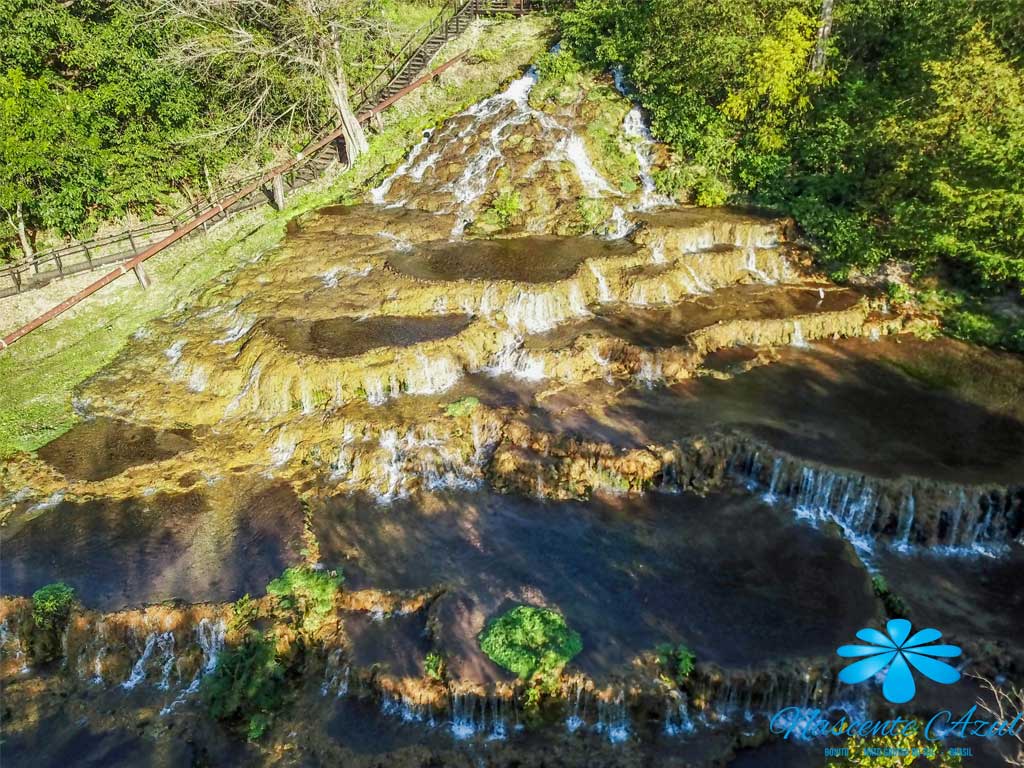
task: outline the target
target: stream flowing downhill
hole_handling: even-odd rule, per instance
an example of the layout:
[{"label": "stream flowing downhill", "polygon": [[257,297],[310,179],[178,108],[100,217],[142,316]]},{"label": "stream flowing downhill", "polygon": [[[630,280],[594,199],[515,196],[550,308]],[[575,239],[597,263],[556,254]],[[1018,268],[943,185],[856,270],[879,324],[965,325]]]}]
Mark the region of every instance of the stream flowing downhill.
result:
[{"label": "stream flowing downhill", "polygon": [[[726,765],[741,746],[773,759],[766,719],[781,706],[809,706],[854,716],[880,710],[877,686],[842,685],[835,649],[862,628],[884,623],[883,578],[916,622],[927,622],[967,648],[972,671],[1011,678],[1024,668],[1018,636],[1024,613],[1024,360],[936,338],[927,317],[897,312],[871,287],[839,287],[814,272],[791,223],[761,211],[682,207],[658,193],[653,179],[662,157],[639,109],[602,82],[603,99],[536,100],[538,73],[531,69],[503,90],[433,128],[360,204],[328,207],[294,220],[281,246],[151,325],[75,395],[82,422],[35,454],[18,455],[5,467],[0,492],[0,671],[5,689],[4,765],[182,764],[505,765]],[[269,621],[280,605],[264,595],[268,581],[301,564],[346,576],[327,619],[300,642],[295,625],[267,628],[288,671],[286,701],[257,745],[207,714],[202,693],[220,658],[245,639],[242,605]],[[540,697],[483,653],[478,637],[489,621],[519,603],[553,609],[581,636],[582,650]],[[78,601],[61,635],[49,636],[33,617],[32,592],[56,580],[74,587]],[[618,151],[631,162],[628,180],[603,156],[589,129],[601,109],[619,115]],[[665,643],[694,652],[694,671],[677,679],[657,657]],[[495,213],[498,198],[517,200],[517,214],[506,221]],[[787,765],[820,765],[799,748]],[[446,661],[442,675],[428,665],[435,654]]]}]

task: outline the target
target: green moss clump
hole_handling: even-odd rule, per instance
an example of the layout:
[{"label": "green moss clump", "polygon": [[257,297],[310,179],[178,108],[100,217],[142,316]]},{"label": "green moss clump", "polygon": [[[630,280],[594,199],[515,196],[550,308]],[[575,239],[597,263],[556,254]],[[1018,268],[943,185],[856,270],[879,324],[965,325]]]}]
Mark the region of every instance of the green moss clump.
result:
[{"label": "green moss clump", "polygon": [[516,190],[506,187],[494,198],[489,206],[482,213],[476,223],[478,227],[487,232],[494,232],[509,229],[518,219],[523,210],[524,204],[521,194]]},{"label": "green moss clump", "polygon": [[74,599],[75,589],[61,582],[57,582],[45,586],[35,591],[32,597],[33,609],[33,617],[36,627],[43,630],[58,629],[62,628],[67,621]]},{"label": "green moss clump", "polygon": [[307,567],[287,568],[280,577],[270,582],[267,587],[267,594],[278,598],[278,606],[297,615],[299,628],[309,633],[315,633],[334,610],[334,598],[343,581],[343,576],[338,572],[317,571]]},{"label": "green moss clump", "polygon": [[612,204],[606,200],[595,198],[584,198],[577,201],[577,211],[581,224],[581,232],[593,232],[602,228],[612,213]]},{"label": "green moss clump", "polygon": [[447,416],[457,418],[468,415],[474,411],[480,404],[479,399],[473,396],[467,396],[452,402],[445,406],[445,412]]},{"label": "green moss clump", "polygon": [[524,680],[530,680],[536,677],[550,679],[558,676],[566,664],[582,650],[582,642],[578,633],[570,629],[561,615],[550,610],[529,606],[518,606],[489,623],[479,637],[480,647],[491,660]]},{"label": "green moss clump", "polygon": [[877,574],[872,577],[872,585],[875,595],[881,600],[887,616],[890,618],[908,618],[910,613],[909,607],[901,597],[893,593],[886,580],[883,575]]},{"label": "green moss clump", "polygon": [[218,719],[245,722],[249,740],[257,741],[269,725],[274,713],[283,705],[284,669],[277,659],[273,643],[258,632],[250,632],[239,646],[221,652],[215,670],[202,681],[202,695],[211,715]]}]

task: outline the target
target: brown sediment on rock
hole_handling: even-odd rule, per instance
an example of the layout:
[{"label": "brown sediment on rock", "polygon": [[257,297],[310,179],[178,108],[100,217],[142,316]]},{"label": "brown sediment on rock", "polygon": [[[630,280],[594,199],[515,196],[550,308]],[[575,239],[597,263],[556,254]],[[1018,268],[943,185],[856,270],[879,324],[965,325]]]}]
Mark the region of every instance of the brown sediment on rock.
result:
[{"label": "brown sediment on rock", "polygon": [[[188,687],[204,673],[210,671],[218,653],[224,646],[232,606],[213,604],[159,604],[131,610],[105,613],[86,609],[73,609],[60,636],[60,645],[55,662],[68,678],[84,684],[122,685],[128,690],[147,680],[165,689]],[[0,597],[0,623],[4,628],[3,657],[34,667],[33,651],[47,632],[34,622],[31,599]]]},{"label": "brown sediment on rock", "polygon": [[670,487],[703,494],[729,480],[750,483],[773,500],[783,499],[808,515],[838,521],[848,533],[908,546],[962,548],[1006,546],[1019,538],[1024,530],[1024,486],[976,485],[943,482],[908,476],[893,479],[877,478],[790,455],[749,437],[730,432],[682,438],[670,445],[625,450],[606,443],[536,432],[523,423],[507,424],[503,442],[497,446],[488,471],[489,481],[499,490],[560,499],[585,498],[596,492],[621,492]]}]

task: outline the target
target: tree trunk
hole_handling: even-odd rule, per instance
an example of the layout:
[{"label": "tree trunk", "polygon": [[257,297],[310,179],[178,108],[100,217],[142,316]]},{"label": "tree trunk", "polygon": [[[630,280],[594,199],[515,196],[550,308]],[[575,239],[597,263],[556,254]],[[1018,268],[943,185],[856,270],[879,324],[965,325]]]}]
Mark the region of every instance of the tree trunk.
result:
[{"label": "tree trunk", "polygon": [[21,202],[16,203],[16,213],[17,221],[11,223],[15,225],[20,245],[26,260],[32,260],[34,253],[32,243],[29,237],[23,215]]},{"label": "tree trunk", "polygon": [[824,71],[827,57],[827,47],[832,30],[834,11],[834,0],[822,0],[818,33],[816,46],[811,61],[810,71],[817,73]]},{"label": "tree trunk", "polygon": [[369,147],[365,133],[349,101],[348,86],[343,70],[338,65],[325,79],[333,105],[337,111],[345,141],[348,164],[352,165],[359,156],[368,151]]}]

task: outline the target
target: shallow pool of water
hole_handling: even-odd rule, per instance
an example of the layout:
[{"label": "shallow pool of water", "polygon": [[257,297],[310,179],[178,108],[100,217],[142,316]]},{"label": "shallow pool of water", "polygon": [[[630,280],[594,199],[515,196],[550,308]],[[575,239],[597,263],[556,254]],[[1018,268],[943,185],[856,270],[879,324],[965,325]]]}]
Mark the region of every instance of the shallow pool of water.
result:
[{"label": "shallow pool of water", "polygon": [[557,347],[569,343],[582,333],[595,332],[616,337],[642,347],[653,348],[671,347],[685,343],[691,332],[725,321],[776,319],[807,313],[839,311],[853,307],[864,296],[855,290],[835,290],[819,294],[817,287],[748,285],[725,289],[677,303],[669,307],[635,307],[624,305],[604,305],[593,308],[595,317],[580,322],[563,324],[549,333],[528,337],[524,346],[539,349]]},{"label": "shallow pool of water", "polygon": [[589,237],[567,238],[548,236],[526,237],[429,243],[388,257],[388,265],[394,270],[418,279],[436,281],[483,280],[505,280],[534,283],[551,282],[571,277],[585,259],[627,255],[635,249],[632,244]]},{"label": "shallow pool of water", "polygon": [[38,455],[67,477],[92,481],[103,480],[118,474],[131,467],[167,459],[194,447],[190,430],[180,429],[162,431],[106,417],[97,417],[77,424],[66,433],[38,450]]},{"label": "shallow pool of water", "polygon": [[540,403],[530,417],[537,426],[597,438],[623,446],[646,446],[719,429],[740,431],[802,458],[884,477],[913,475],[949,482],[1019,484],[1024,478],[1024,425],[994,402],[989,407],[981,397],[965,399],[952,389],[930,386],[879,358],[888,346],[899,346],[898,340],[868,341],[855,339],[773,351],[778,360],[726,379],[702,377],[668,387],[617,389],[598,383],[587,385],[588,396],[574,388]]},{"label": "shallow pool of water", "polygon": [[345,317],[321,320],[308,320],[293,318],[275,319],[267,323],[267,331],[278,338],[291,350],[326,358],[339,358],[355,356],[380,347],[403,347],[454,336],[466,328],[473,321],[468,315],[449,315],[418,317],[386,316],[369,317],[364,319]]},{"label": "shallow pool of water", "polygon": [[120,500],[102,498],[80,502],[63,502],[43,511],[23,511],[12,516],[0,537],[4,555],[0,560],[0,577],[5,595],[29,595],[41,586],[59,580],[74,587],[81,602],[88,607],[109,610],[172,599],[194,602],[234,600],[246,593],[263,594],[266,584],[297,561],[302,527],[302,507],[294,493],[284,485],[263,487],[230,499],[221,493],[211,497],[197,491]]},{"label": "shallow pool of water", "polygon": [[548,605],[561,611],[583,637],[584,650],[575,663],[591,674],[607,673],[661,642],[687,642],[700,658],[728,665],[760,664],[778,658],[828,653],[872,616],[875,608],[867,575],[843,541],[793,521],[790,517],[741,494],[717,494],[704,499],[674,494],[600,500],[587,503],[555,503],[480,492],[420,495],[382,508],[359,498],[336,498],[314,514],[314,526],[325,562],[343,567],[351,588],[417,589],[441,584],[451,587],[436,607],[442,643],[456,677],[486,681],[505,677],[477,649],[476,637],[486,619],[517,602]]}]

